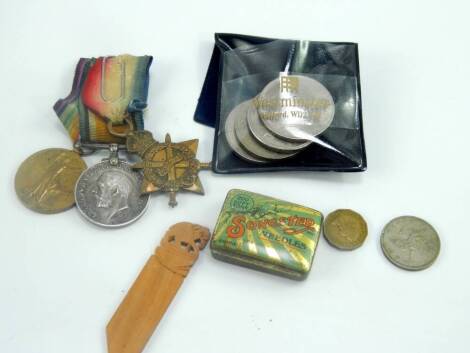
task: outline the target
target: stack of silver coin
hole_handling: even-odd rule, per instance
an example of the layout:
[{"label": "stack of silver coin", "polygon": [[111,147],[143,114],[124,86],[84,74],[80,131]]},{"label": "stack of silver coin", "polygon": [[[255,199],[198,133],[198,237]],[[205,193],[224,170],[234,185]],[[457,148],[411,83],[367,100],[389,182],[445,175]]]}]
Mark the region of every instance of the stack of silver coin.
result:
[{"label": "stack of silver coin", "polygon": [[317,136],[324,132],[331,124],[333,120],[335,109],[333,98],[329,92],[321,83],[314,79],[306,76],[281,74],[280,77],[268,83],[259,95],[236,106],[227,116],[224,128],[226,139],[233,152],[243,159],[251,162],[260,163],[285,159],[293,156],[311,144]]}]

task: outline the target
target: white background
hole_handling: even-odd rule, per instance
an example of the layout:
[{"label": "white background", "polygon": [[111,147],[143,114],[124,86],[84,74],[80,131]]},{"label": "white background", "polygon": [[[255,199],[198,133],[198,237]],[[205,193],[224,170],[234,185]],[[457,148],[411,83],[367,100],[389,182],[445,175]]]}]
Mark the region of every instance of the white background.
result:
[{"label": "white background", "polygon": [[[468,135],[470,130],[469,85],[470,63],[468,1],[209,1],[14,1],[0,0],[0,156],[0,211],[0,353],[106,353],[105,326],[166,229],[175,222],[186,220],[213,228],[227,191],[235,187],[262,193],[318,209],[326,214],[338,208],[352,208],[365,215],[370,230],[365,244],[354,252],[339,252],[321,239],[309,278],[301,283],[215,261],[207,248],[191,272],[148,345],[145,352],[230,352],[330,352],[389,353],[469,352],[470,298],[469,176]],[[93,226],[80,217],[76,208],[57,215],[41,215],[24,208],[14,194],[14,175],[19,164],[33,152],[50,147],[71,148],[69,138],[51,108],[56,100],[69,94],[77,58],[125,53],[153,55],[146,126],[160,141],[168,131],[175,141],[200,138],[199,160],[211,159],[214,130],[191,121],[211,54],[214,32],[230,32],[272,37],[332,41],[359,42],[364,124],[369,171],[355,174],[313,173],[309,172],[227,176],[204,172],[200,173],[207,195],[180,194],[178,208],[168,209],[166,195],[154,195],[147,213],[136,223],[120,230],[106,230]],[[429,270],[413,273],[396,268],[383,257],[378,240],[382,228],[391,218],[405,214],[416,215],[430,221],[440,234],[443,249],[436,263]],[[85,159],[90,166],[103,156]]]}]

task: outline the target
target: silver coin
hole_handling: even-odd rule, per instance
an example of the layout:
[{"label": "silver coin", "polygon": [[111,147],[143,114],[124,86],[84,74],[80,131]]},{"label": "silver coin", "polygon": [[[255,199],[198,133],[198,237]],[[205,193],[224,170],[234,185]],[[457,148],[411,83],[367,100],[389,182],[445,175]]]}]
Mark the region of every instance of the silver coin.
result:
[{"label": "silver coin", "polygon": [[329,91],[321,83],[314,79],[305,76],[297,75],[287,75],[283,74],[278,78],[270,82],[254,100],[256,106],[261,120],[269,130],[279,137],[295,141],[301,140],[309,140],[325,131],[332,123],[335,111],[335,107],[333,99]]},{"label": "silver coin", "polygon": [[104,161],[89,168],[82,173],[76,185],[75,192],[76,205],[81,214],[88,220],[98,225],[106,227],[118,227],[130,224],[138,219],[146,210],[149,198],[149,194],[141,195],[140,191],[143,177],[141,173],[134,171],[125,161],[119,161],[118,165],[113,165],[108,161]]},{"label": "silver coin", "polygon": [[235,132],[235,123],[236,119],[239,119],[244,109],[243,102],[234,108],[230,113],[227,118],[224,125],[225,131],[225,135],[228,143],[233,152],[234,152],[241,158],[250,162],[262,163],[266,163],[268,160],[263,159],[253,156],[246,151],[244,149],[240,144],[237,139]]},{"label": "silver coin", "polygon": [[261,121],[259,117],[258,112],[254,104],[249,104],[247,111],[247,118],[248,126],[251,132],[256,139],[262,144],[270,149],[282,152],[299,151],[303,149],[312,143],[312,141],[303,141],[296,142],[283,139],[276,136],[271,132],[266,127]]},{"label": "silver coin", "polygon": [[402,216],[392,220],[384,227],[381,237],[381,246],[384,254],[392,263],[401,268],[408,270],[422,270],[428,268],[436,259],[440,250],[440,240],[438,235],[434,228],[427,222],[419,218],[411,216]]},{"label": "silver coin", "polygon": [[235,118],[235,132],[237,139],[242,146],[252,154],[258,157],[270,160],[275,160],[284,159],[292,156],[297,153],[281,153],[267,148],[258,142],[251,133],[248,126],[247,117],[247,110],[251,103],[251,101],[246,101],[241,104],[240,110],[240,114]]}]

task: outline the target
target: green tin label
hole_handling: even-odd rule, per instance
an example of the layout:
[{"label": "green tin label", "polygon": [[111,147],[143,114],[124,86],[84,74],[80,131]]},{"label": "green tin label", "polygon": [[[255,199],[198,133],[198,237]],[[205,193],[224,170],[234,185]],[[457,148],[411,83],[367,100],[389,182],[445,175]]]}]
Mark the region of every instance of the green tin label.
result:
[{"label": "green tin label", "polygon": [[322,216],[320,212],[309,208],[250,192],[239,190],[231,190],[228,194],[217,222],[212,240],[211,247],[225,252],[247,256],[266,263],[270,266],[274,265],[288,268],[301,273],[309,272],[320,234]]}]

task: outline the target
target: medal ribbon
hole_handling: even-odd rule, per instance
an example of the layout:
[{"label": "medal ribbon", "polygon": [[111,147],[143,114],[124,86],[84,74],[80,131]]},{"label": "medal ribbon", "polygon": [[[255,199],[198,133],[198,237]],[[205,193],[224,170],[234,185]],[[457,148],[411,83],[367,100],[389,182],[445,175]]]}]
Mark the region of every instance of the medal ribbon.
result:
[{"label": "medal ribbon", "polygon": [[73,141],[104,143],[123,143],[125,138],[116,136],[110,133],[110,125],[114,133],[124,133],[128,131],[130,122],[136,130],[142,130],[144,126],[142,110],[146,107],[149,79],[149,68],[153,58],[149,56],[141,56],[121,55],[114,57],[84,58],[80,59],[76,67],[74,79],[71,92],[66,98],[58,100],[54,106],[55,111]]}]

